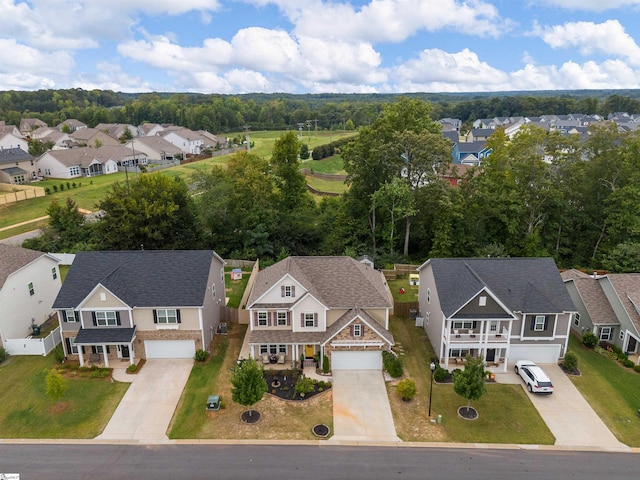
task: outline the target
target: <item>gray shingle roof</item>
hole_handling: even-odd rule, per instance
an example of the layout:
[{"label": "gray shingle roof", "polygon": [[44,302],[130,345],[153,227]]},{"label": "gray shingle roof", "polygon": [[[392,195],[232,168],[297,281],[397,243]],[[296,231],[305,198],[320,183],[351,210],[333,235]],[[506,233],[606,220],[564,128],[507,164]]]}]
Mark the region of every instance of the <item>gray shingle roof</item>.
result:
[{"label": "gray shingle roof", "polygon": [[316,298],[326,306],[332,308],[349,308],[357,306],[364,308],[390,308],[392,304],[386,289],[386,285],[381,273],[350,257],[336,256],[310,256],[306,257],[289,257],[259,272],[251,292],[248,303],[249,307],[271,287],[288,273]]},{"label": "gray shingle roof", "polygon": [[26,152],[19,147],[13,148],[0,148],[0,164],[5,164],[14,163],[27,160],[35,160],[35,158],[27,152]]},{"label": "gray shingle roof", "polygon": [[563,282],[553,258],[451,258],[449,259],[432,259],[428,262],[432,267],[443,312],[446,316],[450,316],[471,299],[485,286],[511,311],[530,313],[547,313],[577,311]]},{"label": "gray shingle roof", "polygon": [[9,275],[44,255],[42,252],[32,250],[5,244],[0,244],[0,287],[1,289]]},{"label": "gray shingle roof", "polygon": [[180,307],[203,305],[212,258],[217,255],[212,250],[150,251],[105,251],[81,252],[77,254],[53,306],[57,309],[77,307],[94,288],[100,283],[131,307],[173,306]]},{"label": "gray shingle roof", "polygon": [[93,328],[87,329],[81,328],[73,343],[80,345],[93,345],[103,343],[127,343],[132,341],[135,333],[136,327],[130,328]]}]

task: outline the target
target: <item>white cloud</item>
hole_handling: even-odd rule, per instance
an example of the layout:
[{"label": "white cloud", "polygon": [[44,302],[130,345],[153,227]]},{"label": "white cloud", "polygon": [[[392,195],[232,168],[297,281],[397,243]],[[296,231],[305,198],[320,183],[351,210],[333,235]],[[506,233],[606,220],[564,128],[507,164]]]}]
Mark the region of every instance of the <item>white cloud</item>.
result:
[{"label": "white cloud", "polygon": [[534,7],[539,8],[543,4],[556,8],[572,10],[578,10],[600,12],[608,10],[612,10],[630,7],[640,7],[640,0],[541,0],[543,1],[538,0],[534,3],[532,3]]},{"label": "white cloud", "polygon": [[534,35],[540,36],[544,42],[556,49],[574,47],[578,49],[582,55],[589,55],[597,52],[616,57],[622,57],[634,65],[640,65],[640,48],[632,37],[626,33],[624,27],[616,20],[609,20],[598,24],[591,22],[572,22],[550,27],[542,27],[534,24]]},{"label": "white cloud", "polygon": [[0,39],[0,72],[5,73],[9,73],[13,71],[27,71],[32,74],[52,74],[68,72],[74,66],[74,62],[71,56],[67,53],[62,51],[56,52],[41,52],[34,48],[20,44],[13,40]]}]

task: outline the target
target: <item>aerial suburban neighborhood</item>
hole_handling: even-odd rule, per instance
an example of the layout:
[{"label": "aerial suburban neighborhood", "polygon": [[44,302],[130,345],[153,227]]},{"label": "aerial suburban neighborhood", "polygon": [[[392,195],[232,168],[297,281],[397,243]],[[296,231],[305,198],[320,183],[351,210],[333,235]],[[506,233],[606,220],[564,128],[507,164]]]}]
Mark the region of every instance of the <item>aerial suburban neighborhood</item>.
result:
[{"label": "aerial suburban neighborhood", "polygon": [[[0,143],[0,180],[3,190],[0,254],[0,373],[38,379],[23,388],[24,401],[38,403],[38,427],[0,417],[0,436],[7,438],[82,438],[97,442],[163,443],[181,440],[316,442],[320,445],[492,444],[553,446],[568,450],[595,449],[634,453],[640,447],[637,381],[640,376],[640,274],[635,271],[635,249],[624,237],[635,229],[634,219],[623,216],[630,195],[616,200],[633,185],[611,171],[631,172],[640,115],[630,113],[553,115],[427,120],[433,106],[420,100],[402,99],[384,106],[375,121],[349,129],[345,118],[332,129],[317,130],[311,121],[286,131],[239,131],[218,135],[169,123],[86,123],[70,118],[51,126],[37,118],[24,118],[15,125],[2,124]],[[593,192],[606,197],[611,210],[603,213],[587,200]],[[389,120],[413,110],[420,113],[400,129]],[[597,392],[606,387],[620,413],[614,414]],[[604,182],[585,186],[596,162]],[[607,167],[613,151],[624,165]],[[20,403],[6,403],[7,411],[19,411]]]}]

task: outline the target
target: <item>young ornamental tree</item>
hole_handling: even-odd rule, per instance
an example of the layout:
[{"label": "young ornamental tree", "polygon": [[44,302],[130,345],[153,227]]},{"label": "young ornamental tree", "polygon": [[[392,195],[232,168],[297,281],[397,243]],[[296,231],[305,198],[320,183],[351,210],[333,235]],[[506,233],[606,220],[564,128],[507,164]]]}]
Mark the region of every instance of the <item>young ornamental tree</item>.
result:
[{"label": "young ornamental tree", "polygon": [[68,386],[67,381],[57,370],[51,369],[47,374],[45,379],[46,385],[46,394],[52,399],[58,401],[65,395]]},{"label": "young ornamental tree", "polygon": [[470,410],[470,401],[479,399],[485,393],[486,389],[484,379],[485,375],[484,366],[482,358],[477,358],[467,357],[467,362],[463,371],[458,372],[454,377],[454,391],[468,401],[466,409]]},{"label": "young ornamental tree", "polygon": [[[247,407],[251,407],[256,403],[261,400],[264,394],[267,390],[267,385],[264,379],[261,366],[253,359],[246,359],[234,368],[231,380],[233,387],[231,391],[233,401]],[[248,414],[251,415],[251,409]]]}]

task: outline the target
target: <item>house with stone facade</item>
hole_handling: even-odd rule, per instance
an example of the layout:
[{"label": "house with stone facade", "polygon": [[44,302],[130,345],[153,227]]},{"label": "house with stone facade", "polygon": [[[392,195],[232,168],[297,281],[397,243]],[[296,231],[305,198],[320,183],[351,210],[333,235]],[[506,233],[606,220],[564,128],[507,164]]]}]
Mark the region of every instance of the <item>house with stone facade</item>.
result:
[{"label": "house with stone facade", "polygon": [[77,254],[53,306],[57,310],[66,356],[78,360],[82,366],[88,363],[108,366],[115,362],[135,363],[136,358],[193,358],[197,349],[208,349],[220,322],[222,308],[225,304],[224,262],[213,250],[169,251],[139,251],[90,251]]},{"label": "house with stone facade", "polygon": [[251,357],[267,364],[279,358],[283,362],[313,362],[313,358],[328,356],[332,370],[345,369],[382,369],[382,352],[394,346],[394,339],[388,328],[392,307],[392,297],[382,273],[350,257],[332,256],[302,256],[287,258],[259,272],[252,287],[246,307],[250,314],[249,344]]}]

